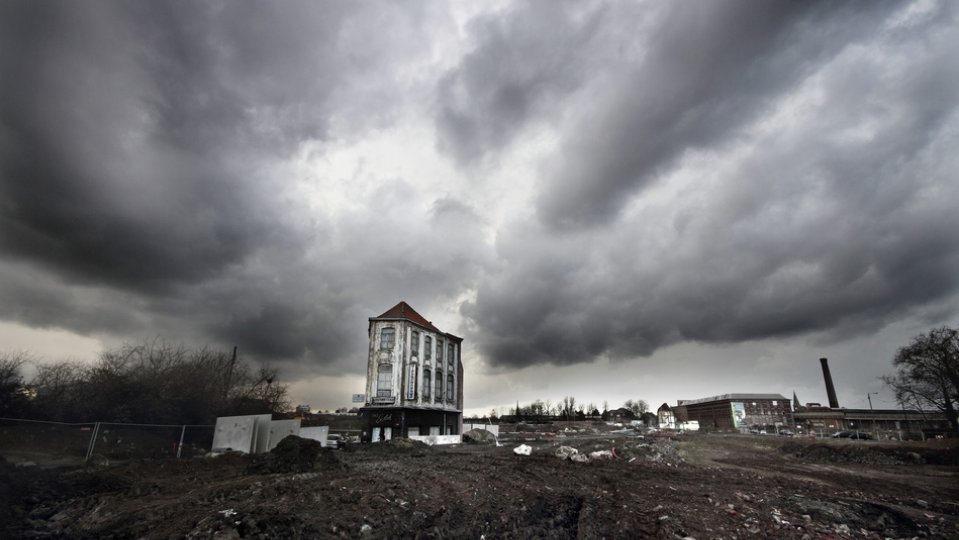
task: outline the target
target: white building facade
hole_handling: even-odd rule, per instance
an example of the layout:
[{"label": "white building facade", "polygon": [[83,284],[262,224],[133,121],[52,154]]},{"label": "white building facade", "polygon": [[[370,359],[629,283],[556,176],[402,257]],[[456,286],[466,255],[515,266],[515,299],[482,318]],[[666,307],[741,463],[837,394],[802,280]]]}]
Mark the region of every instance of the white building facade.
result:
[{"label": "white building facade", "polygon": [[369,440],[378,441],[398,436],[433,435],[456,435],[461,433],[463,402],[462,338],[441,331],[405,302],[401,302],[381,315],[369,318],[369,344],[366,389],[366,402],[361,411],[367,422]]}]

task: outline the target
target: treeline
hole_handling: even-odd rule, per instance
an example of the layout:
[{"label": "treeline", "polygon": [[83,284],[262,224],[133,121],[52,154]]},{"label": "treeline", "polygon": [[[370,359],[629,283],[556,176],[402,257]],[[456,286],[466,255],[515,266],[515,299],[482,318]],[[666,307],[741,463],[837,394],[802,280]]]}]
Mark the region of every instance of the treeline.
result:
[{"label": "treeline", "polygon": [[[526,405],[522,405],[517,402],[516,407],[502,414],[498,414],[496,409],[491,410],[486,416],[490,419],[528,420],[535,421],[556,419],[581,420],[589,418],[601,418],[605,420],[609,419],[610,413],[608,402],[602,402],[602,411],[593,403],[586,403],[578,402],[574,396],[566,396],[554,404],[550,399],[544,400],[538,399]],[[625,401],[622,407],[616,410],[626,412],[634,418],[640,418],[649,413],[649,407],[647,402],[641,399],[635,400],[630,399]]]},{"label": "treeline", "polygon": [[236,359],[232,353],[203,348],[193,349],[154,341],[138,345],[130,345],[102,353],[92,365],[78,360],[36,365],[36,374],[29,380],[24,378],[24,368],[35,361],[26,353],[0,354],[0,416],[67,422],[103,421],[127,423],[188,424],[212,424],[217,416],[273,413],[288,409],[286,385],[278,383],[275,370],[260,367],[255,369]]}]

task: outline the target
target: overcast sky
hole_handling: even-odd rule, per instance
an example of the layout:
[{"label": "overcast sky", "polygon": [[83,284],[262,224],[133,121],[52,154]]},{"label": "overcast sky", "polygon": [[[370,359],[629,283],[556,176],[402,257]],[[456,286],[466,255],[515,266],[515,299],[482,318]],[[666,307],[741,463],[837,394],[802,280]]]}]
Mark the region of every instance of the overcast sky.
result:
[{"label": "overcast sky", "polygon": [[135,2],[26,0],[0,2],[0,349],[30,351],[41,363],[74,358],[92,362],[103,349],[154,338],[191,346],[238,347],[243,358],[277,367],[295,402],[323,409],[349,405],[350,395],[364,391],[368,321],[403,299],[443,330],[464,337],[466,413],[570,395],[598,406],[642,398],[654,405],[732,392],[797,393],[801,401],[826,402],[818,358],[829,356],[841,406],[865,408],[870,391],[876,406],[896,406],[877,378],[891,371],[891,358],[914,334],[959,322],[959,28],[956,2],[506,2]]}]

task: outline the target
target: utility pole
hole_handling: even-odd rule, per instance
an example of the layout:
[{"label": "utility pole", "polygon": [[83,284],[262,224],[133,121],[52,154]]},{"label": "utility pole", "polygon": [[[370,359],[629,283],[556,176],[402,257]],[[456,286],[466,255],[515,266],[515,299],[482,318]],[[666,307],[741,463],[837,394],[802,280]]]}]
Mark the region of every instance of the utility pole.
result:
[{"label": "utility pole", "polygon": [[224,391],[224,399],[227,399],[228,397],[231,384],[232,375],[236,361],[237,357],[237,346],[234,347],[227,375],[225,388]]},{"label": "utility pole", "polygon": [[[878,392],[867,392],[867,398],[869,405],[871,411],[873,411],[873,406],[871,400],[871,395],[878,395]],[[878,432],[876,428],[876,422],[874,417],[872,420],[874,430],[874,434],[877,440],[879,439]]]}]

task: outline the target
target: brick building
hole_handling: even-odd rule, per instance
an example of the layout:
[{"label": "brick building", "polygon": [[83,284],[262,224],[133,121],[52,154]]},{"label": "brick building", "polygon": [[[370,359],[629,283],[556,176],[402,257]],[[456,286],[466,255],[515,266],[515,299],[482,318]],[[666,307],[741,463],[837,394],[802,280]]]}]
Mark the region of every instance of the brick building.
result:
[{"label": "brick building", "polygon": [[788,399],[778,394],[724,394],[722,395],[692,400],[679,400],[677,408],[682,407],[684,420],[699,422],[700,429],[710,430],[741,431],[752,429],[764,429],[768,431],[793,426],[791,403]]},{"label": "brick building", "polygon": [[379,316],[369,318],[369,345],[366,402],[359,412],[365,421],[365,435],[373,441],[418,435],[452,435],[461,434],[463,402],[463,366],[461,356],[462,338],[441,331],[404,301]]}]

